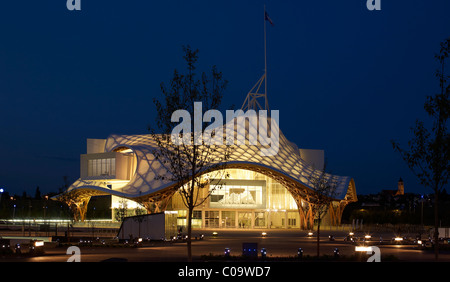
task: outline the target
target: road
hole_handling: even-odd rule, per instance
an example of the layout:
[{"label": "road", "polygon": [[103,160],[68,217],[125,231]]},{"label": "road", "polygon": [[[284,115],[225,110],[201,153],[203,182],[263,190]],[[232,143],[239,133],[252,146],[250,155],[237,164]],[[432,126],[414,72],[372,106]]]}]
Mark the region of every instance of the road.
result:
[{"label": "road", "polygon": [[[205,234],[204,240],[193,241],[192,249],[194,261],[203,261],[202,256],[207,255],[223,255],[225,248],[230,248],[232,256],[242,255],[242,242],[258,243],[258,249],[265,248],[269,259],[277,257],[296,257],[298,248],[302,248],[304,257],[316,255],[316,237],[309,238],[305,231],[291,230],[267,230],[267,237],[262,237],[260,231],[219,230],[217,237],[212,236],[212,231],[200,231],[194,232],[194,236],[201,233]],[[123,247],[80,247],[81,254],[80,258],[82,262],[118,261],[139,262],[168,262],[172,261],[185,262],[187,255],[186,244],[181,242],[164,244],[158,243],[149,245],[147,244],[139,248]],[[379,245],[382,258],[394,256],[397,261],[434,261],[434,252],[419,250],[411,245]],[[321,255],[333,256],[334,249],[338,248],[341,256],[351,256],[355,254],[355,246],[343,240],[346,234],[341,231],[337,232],[321,231],[320,250]],[[24,256],[0,257],[0,261],[41,262],[65,262],[71,255],[66,255],[67,245],[66,247],[46,248],[45,254],[41,256],[30,257]],[[386,242],[391,239],[393,235],[385,233],[371,235],[378,241],[381,236]],[[450,252],[440,253],[440,260],[450,262]],[[327,236],[331,234],[335,235],[335,241],[330,241]],[[355,234],[355,236],[362,236],[365,234]],[[373,245],[378,244],[374,240]]]}]

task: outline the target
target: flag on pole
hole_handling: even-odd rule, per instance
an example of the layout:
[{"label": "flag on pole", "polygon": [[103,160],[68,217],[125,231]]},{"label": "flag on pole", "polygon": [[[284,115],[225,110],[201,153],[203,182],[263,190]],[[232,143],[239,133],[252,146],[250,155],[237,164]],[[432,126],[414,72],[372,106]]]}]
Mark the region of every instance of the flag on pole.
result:
[{"label": "flag on pole", "polygon": [[274,24],[272,20],[270,18],[267,12],[265,12],[265,20],[267,20],[273,27],[274,25]]}]

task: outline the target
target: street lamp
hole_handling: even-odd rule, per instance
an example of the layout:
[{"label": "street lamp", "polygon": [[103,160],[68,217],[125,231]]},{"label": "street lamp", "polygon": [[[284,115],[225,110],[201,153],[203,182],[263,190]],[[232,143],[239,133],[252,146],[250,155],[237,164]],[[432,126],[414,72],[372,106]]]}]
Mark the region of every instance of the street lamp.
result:
[{"label": "street lamp", "polygon": [[1,203],[2,194],[4,191],[4,189],[2,188],[0,188],[0,201]]},{"label": "street lamp", "polygon": [[423,209],[424,195],[421,195],[421,225],[423,228]]}]

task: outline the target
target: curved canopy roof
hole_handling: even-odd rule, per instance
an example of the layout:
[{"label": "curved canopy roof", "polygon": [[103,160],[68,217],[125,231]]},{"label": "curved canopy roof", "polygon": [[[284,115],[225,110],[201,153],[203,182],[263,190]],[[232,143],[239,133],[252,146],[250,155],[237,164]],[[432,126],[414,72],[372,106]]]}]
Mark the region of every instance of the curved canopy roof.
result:
[{"label": "curved canopy roof", "polygon": [[[301,157],[299,149],[295,144],[287,140],[283,133],[279,131],[279,140],[278,153],[271,156],[263,156],[260,150],[267,147],[260,144],[270,144],[270,140],[265,140],[267,134],[261,134],[256,145],[248,145],[249,141],[244,145],[234,145],[226,168],[242,168],[257,171],[274,178],[285,186],[292,194],[311,195],[315,193],[312,179],[323,174],[322,170],[318,170],[307,164]],[[110,135],[106,141],[105,152],[111,152],[124,147],[131,149],[135,154],[137,162],[136,170],[129,183],[118,191],[108,189],[103,180],[77,180],[67,191],[85,189],[102,194],[106,193],[129,198],[155,195],[177,184],[167,179],[163,181],[160,176],[169,175],[169,171],[160,160],[156,158],[152,152],[159,147],[151,134],[144,135]],[[356,192],[353,179],[348,176],[338,176],[324,173],[326,179],[333,180],[337,185],[333,198],[340,200],[356,201]],[[244,139],[248,141],[249,126],[242,128],[238,121],[235,130],[237,136],[245,134]],[[221,125],[225,133],[227,124]],[[275,127],[271,129],[279,130],[277,123],[275,123]],[[220,149],[217,154],[221,153]]]}]

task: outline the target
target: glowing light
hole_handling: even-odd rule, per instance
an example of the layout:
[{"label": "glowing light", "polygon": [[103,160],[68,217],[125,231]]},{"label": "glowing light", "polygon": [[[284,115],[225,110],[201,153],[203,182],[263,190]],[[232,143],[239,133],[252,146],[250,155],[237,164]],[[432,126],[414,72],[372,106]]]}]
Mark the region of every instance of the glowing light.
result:
[{"label": "glowing light", "polygon": [[358,252],[370,252],[372,251],[372,247],[368,246],[370,247],[366,246],[355,246],[355,251]]},{"label": "glowing light", "polygon": [[35,241],[34,246],[37,247],[44,246],[44,241]]},{"label": "glowing light", "polygon": [[178,214],[178,212],[176,211],[164,211],[165,214]]}]

